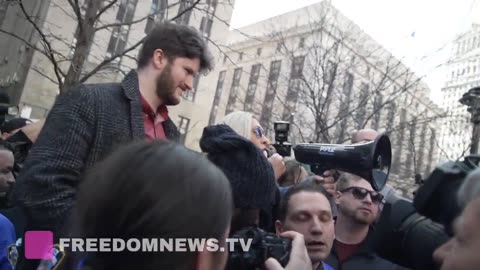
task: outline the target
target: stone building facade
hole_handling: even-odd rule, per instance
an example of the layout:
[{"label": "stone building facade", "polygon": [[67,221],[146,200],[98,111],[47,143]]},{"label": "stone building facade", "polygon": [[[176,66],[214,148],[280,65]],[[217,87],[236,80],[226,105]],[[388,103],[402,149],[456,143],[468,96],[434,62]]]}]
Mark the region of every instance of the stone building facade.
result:
[{"label": "stone building facade", "polygon": [[454,42],[452,56],[449,61],[447,67],[447,79],[444,86],[441,90],[442,98],[440,105],[450,116],[444,120],[442,125],[440,146],[442,150],[440,160],[455,160],[469,154],[472,132],[472,125],[470,122],[470,113],[467,112],[467,107],[463,105],[459,102],[464,93],[468,92],[469,89],[480,86],[480,24],[473,24],[471,28],[466,32],[459,35]]},{"label": "stone building facade", "polygon": [[393,164],[390,182],[408,196],[418,187],[414,181],[416,173],[426,178],[437,163],[438,125],[443,112],[429,99],[429,89],[424,82],[352,22],[326,1],[325,1],[232,31],[229,37],[230,52],[224,57],[216,85],[216,92],[210,116],[210,124],[216,123],[225,115],[233,111],[240,110],[252,112],[262,125],[270,138],[274,138],[272,122],[282,120],[291,122],[290,142],[294,144],[303,142],[350,143],[351,133],[362,128],[371,128],[389,133],[393,148]]}]

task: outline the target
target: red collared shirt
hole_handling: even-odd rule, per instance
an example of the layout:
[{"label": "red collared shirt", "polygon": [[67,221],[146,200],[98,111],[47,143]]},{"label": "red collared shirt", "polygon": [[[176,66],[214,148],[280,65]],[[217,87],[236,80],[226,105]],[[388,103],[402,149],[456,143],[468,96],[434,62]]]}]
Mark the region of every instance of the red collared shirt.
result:
[{"label": "red collared shirt", "polygon": [[164,131],[162,123],[168,119],[168,111],[167,106],[163,105],[158,108],[156,113],[142,96],[141,98],[142,108],[144,119],[145,134],[148,138],[152,140],[157,139],[167,139]]}]

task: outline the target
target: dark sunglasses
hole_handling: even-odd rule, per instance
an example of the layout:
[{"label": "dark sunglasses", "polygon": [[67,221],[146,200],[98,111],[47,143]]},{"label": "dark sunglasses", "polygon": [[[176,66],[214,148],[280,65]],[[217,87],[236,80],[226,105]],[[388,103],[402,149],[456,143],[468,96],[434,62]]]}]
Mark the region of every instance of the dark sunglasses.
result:
[{"label": "dark sunglasses", "polygon": [[350,187],[340,191],[342,193],[350,191],[355,198],[359,200],[363,200],[367,195],[368,194],[370,194],[371,199],[373,203],[378,204],[382,202],[384,198],[385,197],[381,194],[377,192],[368,190],[360,187]]},{"label": "dark sunglasses", "polygon": [[253,131],[258,138],[262,138],[265,135],[263,129],[260,127],[258,126],[254,128]]}]

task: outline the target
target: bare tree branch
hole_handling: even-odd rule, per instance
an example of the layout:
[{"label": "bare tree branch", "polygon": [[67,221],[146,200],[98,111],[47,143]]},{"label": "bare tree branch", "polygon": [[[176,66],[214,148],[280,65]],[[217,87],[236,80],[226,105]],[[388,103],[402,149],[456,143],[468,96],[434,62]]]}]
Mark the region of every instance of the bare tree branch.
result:
[{"label": "bare tree branch", "polygon": [[33,66],[29,67],[34,71],[41,75],[42,76],[56,85],[58,85],[58,82],[57,81],[53,79],[44,72],[37,68]]},{"label": "bare tree branch", "polygon": [[[163,11],[159,9],[155,13],[151,14],[149,14],[136,20],[134,20],[127,22],[120,22],[116,23],[104,24],[94,29],[95,32],[105,29],[115,27],[127,25],[133,25],[141,22],[146,20],[153,15],[159,14],[159,13]],[[171,5],[170,5],[166,8],[167,10],[170,8],[179,4],[179,2]],[[190,8],[186,10],[189,10],[195,8],[193,7]],[[199,2],[198,0],[197,4]]]},{"label": "bare tree branch", "polygon": [[[83,83],[86,81],[97,72],[117,58],[125,55],[129,52],[134,50],[141,45],[145,41],[146,37],[146,36],[128,48],[123,51],[105,59],[93,69],[82,77],[79,81],[79,83]],[[201,0],[196,0],[193,4],[181,12],[180,12],[169,21],[172,21],[180,17],[184,14],[190,10],[192,10],[200,1]]]},{"label": "bare tree branch", "polygon": [[99,10],[99,11],[94,18],[95,21],[98,21],[103,14],[114,5],[116,4],[118,0],[111,0],[106,6]]},{"label": "bare tree branch", "polygon": [[23,4],[23,2],[19,1],[18,3],[20,7],[23,14],[29,23],[33,26],[36,31],[40,36],[42,45],[43,45],[45,49],[45,53],[47,57],[53,65],[55,74],[57,78],[58,84],[61,84],[64,74],[59,67],[53,52],[51,45],[47,39],[46,39],[45,35],[41,29],[38,26],[31,18],[27,12]]},{"label": "bare tree branch", "polygon": [[[70,5],[76,16],[77,23],[79,30],[79,32],[83,33],[84,29],[83,28],[83,18],[81,12],[81,8],[79,5],[79,4],[78,0],[68,0],[68,2]],[[99,0],[95,0],[98,1],[100,1]],[[84,0],[87,1],[89,0]],[[102,1],[104,0],[101,0]]]}]

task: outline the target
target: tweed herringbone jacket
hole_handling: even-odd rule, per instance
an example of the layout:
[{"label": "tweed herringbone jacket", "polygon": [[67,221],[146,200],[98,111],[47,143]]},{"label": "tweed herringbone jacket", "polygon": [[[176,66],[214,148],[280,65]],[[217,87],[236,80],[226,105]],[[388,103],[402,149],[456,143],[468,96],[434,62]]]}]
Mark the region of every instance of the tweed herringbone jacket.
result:
[{"label": "tweed herringbone jacket", "polygon": [[[59,96],[47,118],[45,125],[38,139],[32,148],[21,172],[14,190],[14,196],[18,204],[23,207],[27,215],[27,230],[49,230],[54,232],[55,238],[62,236],[68,229],[63,228],[71,213],[75,198],[77,186],[84,172],[98,161],[103,159],[115,149],[132,141],[146,139],[137,72],[131,71],[121,83],[82,85],[75,89]],[[178,141],[179,133],[174,123],[170,119],[164,122],[164,129],[168,140]]]}]

